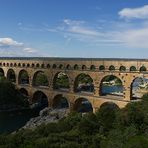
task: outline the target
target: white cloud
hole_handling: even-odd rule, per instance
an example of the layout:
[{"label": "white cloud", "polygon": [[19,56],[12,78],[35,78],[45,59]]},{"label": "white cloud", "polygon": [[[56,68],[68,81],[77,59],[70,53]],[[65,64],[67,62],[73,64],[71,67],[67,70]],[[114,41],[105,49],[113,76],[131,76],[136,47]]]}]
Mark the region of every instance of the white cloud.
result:
[{"label": "white cloud", "polygon": [[118,14],[119,14],[121,18],[125,18],[130,19],[134,18],[141,19],[148,19],[148,5],[144,5],[143,7],[135,8],[125,8],[121,10]]},{"label": "white cloud", "polygon": [[23,43],[19,42],[16,41],[11,38],[0,38],[0,46],[23,46]]},{"label": "white cloud", "polygon": [[23,56],[27,57],[28,56],[42,56],[43,54],[36,50],[37,49],[26,47],[24,44],[24,43],[19,42],[14,40],[14,39],[8,37],[6,38],[0,38],[0,56],[6,56],[10,57],[17,56],[17,57],[19,56],[23,57]]},{"label": "white cloud", "polygon": [[22,50],[29,53],[33,53],[37,52],[37,50],[32,48],[25,48]]}]

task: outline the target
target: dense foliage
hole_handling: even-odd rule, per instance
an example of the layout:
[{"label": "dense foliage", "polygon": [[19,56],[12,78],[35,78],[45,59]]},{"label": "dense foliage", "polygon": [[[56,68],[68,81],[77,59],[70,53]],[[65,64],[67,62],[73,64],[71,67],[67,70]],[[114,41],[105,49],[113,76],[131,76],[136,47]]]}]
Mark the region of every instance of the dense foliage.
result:
[{"label": "dense foliage", "polygon": [[36,86],[48,86],[49,84],[48,79],[44,73],[42,72],[38,72],[35,77],[34,80],[33,84]]},{"label": "dense foliage", "polygon": [[148,95],[143,96],[143,101],[139,102],[135,102],[128,104],[125,108],[121,109],[116,108],[112,106],[102,106],[96,114],[90,113],[86,114],[74,113],[69,114],[69,116],[61,120],[57,123],[51,123],[47,125],[43,125],[39,127],[34,130],[23,130],[18,132],[14,134],[6,135],[0,135],[0,147],[5,148],[17,148],[15,147],[24,148],[82,148],[147,148],[148,144]]},{"label": "dense foliage", "polygon": [[1,111],[3,109],[10,109],[20,107],[27,107],[28,105],[28,103],[27,98],[26,98],[16,89],[14,84],[10,82],[3,77],[1,77],[0,80],[0,107]]},{"label": "dense foliage", "polygon": [[54,89],[67,88],[69,88],[69,79],[67,75],[63,73],[59,73],[55,79],[54,84]]}]

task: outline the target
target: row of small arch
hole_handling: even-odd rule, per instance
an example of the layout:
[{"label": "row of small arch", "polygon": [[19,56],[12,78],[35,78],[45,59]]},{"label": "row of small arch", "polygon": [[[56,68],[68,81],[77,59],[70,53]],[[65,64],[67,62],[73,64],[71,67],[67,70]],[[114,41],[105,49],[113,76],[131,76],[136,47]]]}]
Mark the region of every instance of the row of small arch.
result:
[{"label": "row of small arch", "polygon": [[[71,69],[78,70],[90,70],[94,71],[98,69],[96,67],[95,65],[91,65],[89,68],[85,65],[82,65],[81,67],[77,64],[76,64],[72,67],[69,63],[65,68],[63,64],[58,65],[54,64],[52,66],[49,64],[38,64],[40,63],[35,64],[33,63],[31,64],[27,63],[29,64],[21,63],[23,64],[19,63],[18,64],[14,63],[0,63],[0,66],[20,67],[29,67],[36,68],[34,67],[39,68],[51,68],[56,69],[56,68],[60,69],[64,69],[71,70]],[[100,65],[99,68],[100,71],[106,70],[115,71],[113,70],[118,70],[118,69],[114,68],[116,67],[112,65],[111,64],[107,70],[104,65]],[[125,71],[128,69],[124,66],[120,66],[119,68],[119,72],[120,71]],[[129,71],[136,71],[138,70],[135,66],[131,66],[129,69]],[[147,71],[147,68],[145,66],[142,66],[139,68],[139,71]]]}]

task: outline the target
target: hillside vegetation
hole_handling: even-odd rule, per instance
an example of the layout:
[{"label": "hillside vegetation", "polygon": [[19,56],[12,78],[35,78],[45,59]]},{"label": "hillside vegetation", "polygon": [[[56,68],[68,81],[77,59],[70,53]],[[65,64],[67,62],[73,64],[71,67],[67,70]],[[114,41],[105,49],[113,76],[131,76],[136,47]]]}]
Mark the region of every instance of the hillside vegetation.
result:
[{"label": "hillside vegetation", "polygon": [[15,147],[23,148],[147,148],[148,144],[148,95],[143,96],[143,101],[139,102],[130,103],[123,109],[114,108],[111,106],[104,106],[98,110],[95,114],[91,113],[86,114],[76,113],[72,113],[67,117],[61,120],[57,123],[51,123],[47,125],[42,125],[34,130],[23,130],[16,133],[7,135],[7,134],[0,136],[0,148],[17,148]]},{"label": "hillside vegetation", "polygon": [[28,99],[24,97],[15,87],[15,85],[3,77],[1,77],[0,80],[0,110],[15,109],[25,107],[29,107],[29,105],[27,100]]}]

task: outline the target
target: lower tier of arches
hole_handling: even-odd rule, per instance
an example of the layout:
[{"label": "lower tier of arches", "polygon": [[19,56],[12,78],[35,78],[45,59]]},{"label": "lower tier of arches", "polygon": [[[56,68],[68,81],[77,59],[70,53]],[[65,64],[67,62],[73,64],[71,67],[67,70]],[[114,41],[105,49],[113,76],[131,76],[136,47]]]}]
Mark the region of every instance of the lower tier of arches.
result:
[{"label": "lower tier of arches", "polygon": [[18,87],[18,88],[22,94],[27,96],[30,103],[30,104],[34,104],[38,106],[42,109],[45,107],[60,108],[67,108],[71,111],[82,112],[96,112],[102,105],[107,104],[112,104],[112,106],[116,106],[120,108],[122,108],[126,106],[129,102],[130,101],[114,99],[113,98],[111,99],[104,97],[98,97],[85,95],[81,95],[63,92],[63,93],[55,91],[50,91],[45,89],[29,88],[25,87],[27,88]]}]

